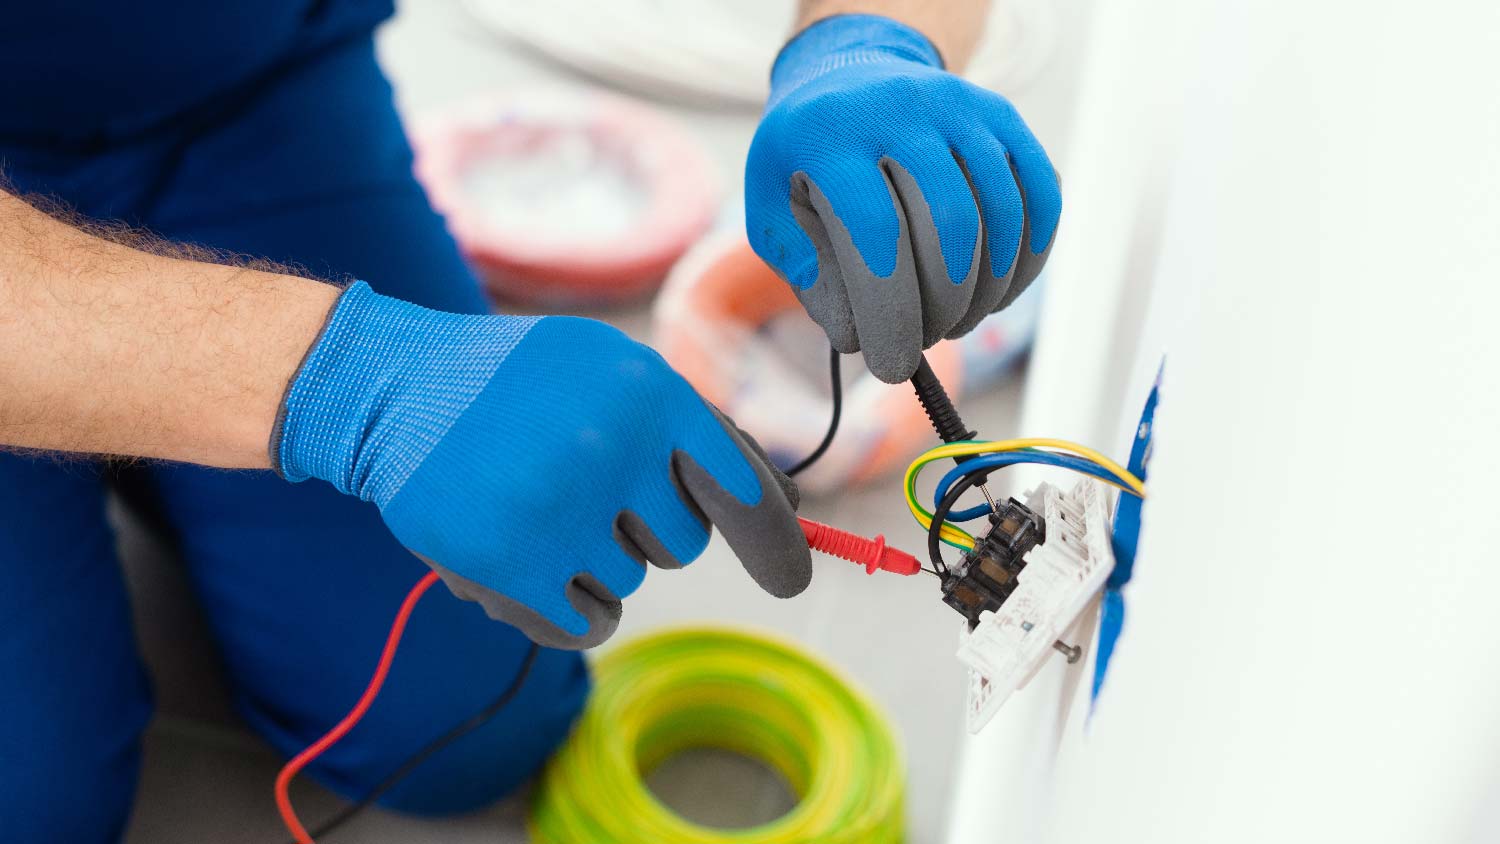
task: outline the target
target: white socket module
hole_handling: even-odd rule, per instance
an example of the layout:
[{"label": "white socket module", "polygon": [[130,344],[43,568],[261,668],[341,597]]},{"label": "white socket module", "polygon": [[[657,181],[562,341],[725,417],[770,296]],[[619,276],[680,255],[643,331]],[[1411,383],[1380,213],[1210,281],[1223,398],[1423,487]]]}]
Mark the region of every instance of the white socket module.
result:
[{"label": "white socket module", "polygon": [[969,669],[967,723],[970,733],[978,733],[1013,692],[1025,686],[1054,652],[1053,644],[1077,620],[1103,586],[1114,565],[1109,536],[1113,490],[1099,481],[1084,479],[1066,493],[1045,482],[1026,494],[1026,506],[1044,517],[1046,540],[1024,555],[1025,566],[1017,577],[1018,586],[996,612],[984,612],[972,633],[963,622],[958,657]]}]

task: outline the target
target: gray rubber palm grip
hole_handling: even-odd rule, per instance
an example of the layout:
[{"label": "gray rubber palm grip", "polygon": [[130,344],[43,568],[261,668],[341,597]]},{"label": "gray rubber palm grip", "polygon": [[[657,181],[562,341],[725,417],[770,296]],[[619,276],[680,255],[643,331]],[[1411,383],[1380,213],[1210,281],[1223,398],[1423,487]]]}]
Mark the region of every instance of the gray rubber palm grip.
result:
[{"label": "gray rubber palm grip", "polygon": [[571,579],[565,588],[567,601],[588,623],[587,632],[580,636],[569,634],[526,605],[453,572],[425,557],[416,555],[438,574],[455,596],[479,604],[489,617],[515,627],[534,642],[545,647],[568,650],[580,650],[594,647],[606,641],[617,630],[622,614],[622,602],[590,574],[580,574]]}]

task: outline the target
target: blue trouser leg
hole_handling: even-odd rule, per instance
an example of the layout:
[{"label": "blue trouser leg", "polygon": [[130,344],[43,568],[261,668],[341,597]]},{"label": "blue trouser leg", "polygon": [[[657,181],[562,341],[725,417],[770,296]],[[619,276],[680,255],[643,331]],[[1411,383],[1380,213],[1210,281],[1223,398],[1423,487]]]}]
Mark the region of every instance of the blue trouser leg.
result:
[{"label": "blue trouser leg", "polygon": [[81,460],[65,463],[53,458],[0,454],[0,818],[3,840],[23,844],[46,842],[112,842],[121,836],[136,787],[140,755],[139,738],[151,713],[150,693],[136,648],[125,587],[104,513],[104,489],[95,464]]},{"label": "blue trouser leg", "polygon": [[[153,468],[151,477],[190,566],[190,576],[227,663],[236,707],[255,729],[286,755],[296,752],[338,721],[361,693],[374,666],[392,617],[406,592],[427,569],[391,539],[374,508],[314,482],[290,486],[267,473],[219,472],[192,467]],[[358,797],[424,744],[484,707],[510,683],[530,644],[513,629],[490,620],[477,606],[458,600],[440,586],[428,592],[413,615],[383,692],[359,726],[309,770],[323,782],[348,797]],[[587,691],[583,666],[575,653],[542,652],[519,697],[486,726],[432,758],[389,794],[386,805],[424,813],[459,811],[479,807],[511,791],[531,774],[564,736]]]}]

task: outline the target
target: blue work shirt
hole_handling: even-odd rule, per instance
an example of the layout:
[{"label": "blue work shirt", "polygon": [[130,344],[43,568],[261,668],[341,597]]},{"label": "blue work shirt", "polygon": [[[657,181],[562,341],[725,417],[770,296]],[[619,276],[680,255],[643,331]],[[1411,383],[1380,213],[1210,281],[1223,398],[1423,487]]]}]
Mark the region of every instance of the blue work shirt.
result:
[{"label": "blue work shirt", "polygon": [[393,12],[393,0],[136,0],[130,2],[28,2],[6,3],[0,13],[0,141],[39,143],[102,143],[144,132],[196,108],[210,104],[216,95],[248,84],[286,62],[345,39],[364,35]]}]

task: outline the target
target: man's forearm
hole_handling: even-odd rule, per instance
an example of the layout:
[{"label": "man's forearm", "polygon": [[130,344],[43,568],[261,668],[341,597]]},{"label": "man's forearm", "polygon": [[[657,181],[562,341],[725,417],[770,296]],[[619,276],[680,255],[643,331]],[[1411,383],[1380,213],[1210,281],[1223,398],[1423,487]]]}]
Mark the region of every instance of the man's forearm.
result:
[{"label": "man's forearm", "polygon": [[205,263],[141,251],[94,235],[49,217],[17,198],[0,191],[0,446],[171,459],[224,467],[263,468],[269,465],[267,445],[282,394],[338,295],[338,288],[315,281],[242,267]]},{"label": "man's forearm", "polygon": [[799,32],[816,21],[838,14],[870,14],[888,17],[908,25],[927,36],[942,56],[949,71],[961,72],[965,68],[981,36],[990,4],[989,0],[866,0],[801,0],[795,31]]}]

